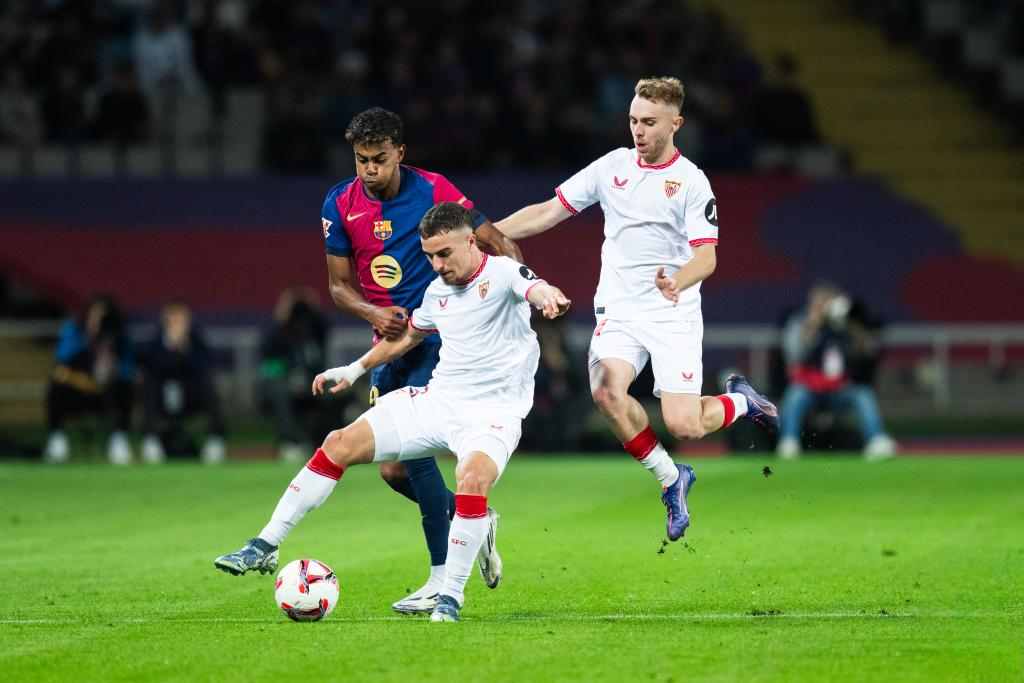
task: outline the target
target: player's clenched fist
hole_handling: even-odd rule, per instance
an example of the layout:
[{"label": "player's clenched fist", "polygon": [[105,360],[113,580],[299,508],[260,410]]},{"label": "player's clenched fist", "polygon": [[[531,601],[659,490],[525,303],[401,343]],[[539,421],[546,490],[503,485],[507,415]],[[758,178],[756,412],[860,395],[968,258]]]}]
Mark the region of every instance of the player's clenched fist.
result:
[{"label": "player's clenched fist", "polygon": [[314,378],[312,386],[312,392],[314,396],[322,394],[328,381],[335,382],[335,386],[329,389],[330,394],[337,393],[349,387],[361,376],[366,372],[364,366],[358,361],[357,361],[346,366],[330,369],[319,374]]},{"label": "player's clenched fist", "polygon": [[664,298],[673,302],[674,307],[678,303],[679,297],[679,291],[678,284],[673,277],[665,275],[665,267],[663,266],[658,269],[655,279],[655,283]]},{"label": "player's clenched fist", "polygon": [[395,340],[405,332],[407,324],[408,313],[405,308],[398,306],[392,306],[388,307],[376,307],[370,315],[370,321],[379,336],[389,340]]}]

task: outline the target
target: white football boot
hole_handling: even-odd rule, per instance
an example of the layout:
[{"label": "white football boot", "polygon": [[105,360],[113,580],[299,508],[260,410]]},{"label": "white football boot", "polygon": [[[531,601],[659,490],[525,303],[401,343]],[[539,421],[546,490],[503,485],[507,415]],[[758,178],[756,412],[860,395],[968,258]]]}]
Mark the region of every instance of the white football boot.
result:
[{"label": "white football boot", "polygon": [[488,507],[487,513],[488,521],[488,531],[480,550],[477,559],[481,575],[488,588],[496,588],[502,578],[502,561],[496,547],[496,532],[500,515],[492,508]]}]

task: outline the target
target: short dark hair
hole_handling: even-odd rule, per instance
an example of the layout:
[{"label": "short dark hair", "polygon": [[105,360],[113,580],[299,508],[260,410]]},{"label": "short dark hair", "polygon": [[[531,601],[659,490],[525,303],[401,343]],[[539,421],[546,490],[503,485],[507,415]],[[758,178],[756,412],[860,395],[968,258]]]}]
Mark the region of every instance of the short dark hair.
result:
[{"label": "short dark hair", "polygon": [[472,215],[467,209],[457,202],[440,202],[427,211],[419,225],[419,233],[421,238],[425,239],[461,228],[466,228],[472,230]]},{"label": "short dark hair", "polygon": [[357,114],[350,122],[345,133],[345,138],[351,145],[372,145],[390,141],[396,148],[403,143],[403,124],[401,118],[393,112],[379,107],[375,107]]}]

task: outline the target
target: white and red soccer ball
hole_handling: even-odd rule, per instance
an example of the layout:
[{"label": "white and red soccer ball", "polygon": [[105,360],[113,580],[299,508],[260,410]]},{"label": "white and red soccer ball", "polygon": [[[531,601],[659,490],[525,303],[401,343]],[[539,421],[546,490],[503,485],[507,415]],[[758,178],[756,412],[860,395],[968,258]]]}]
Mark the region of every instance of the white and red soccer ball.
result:
[{"label": "white and red soccer ball", "polygon": [[339,595],[339,582],[332,570],[321,562],[311,559],[301,559],[290,562],[280,570],[275,581],[275,599],[278,606],[293,621],[318,621],[324,618],[335,608]]}]

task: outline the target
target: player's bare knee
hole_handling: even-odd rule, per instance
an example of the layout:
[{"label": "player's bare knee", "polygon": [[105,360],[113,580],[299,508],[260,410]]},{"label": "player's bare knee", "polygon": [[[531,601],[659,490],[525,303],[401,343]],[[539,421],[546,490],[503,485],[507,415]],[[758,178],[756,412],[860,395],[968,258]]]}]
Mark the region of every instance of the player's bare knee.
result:
[{"label": "player's bare knee", "polygon": [[614,414],[621,410],[624,404],[624,396],[614,389],[606,385],[600,384],[591,388],[592,397],[595,404],[602,413],[607,414]]},{"label": "player's bare knee", "polygon": [[341,465],[347,465],[346,451],[348,450],[347,443],[343,430],[333,430],[327,436],[322,444],[321,448],[330,460],[336,464]]},{"label": "player's bare knee", "polygon": [[480,468],[469,468],[460,475],[457,479],[457,492],[461,494],[476,495],[486,495],[492,483],[492,478]]},{"label": "player's bare knee", "polygon": [[389,484],[389,485],[400,481],[404,479],[408,476],[404,467],[398,461],[382,461],[380,464],[380,474],[383,480]]},{"label": "player's bare knee", "polygon": [[673,437],[679,440],[694,440],[702,438],[705,434],[698,418],[683,417],[685,418],[666,418],[666,428]]}]

